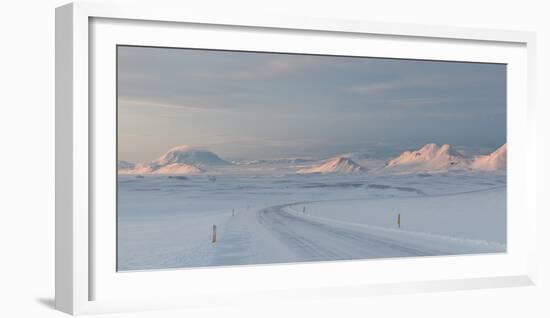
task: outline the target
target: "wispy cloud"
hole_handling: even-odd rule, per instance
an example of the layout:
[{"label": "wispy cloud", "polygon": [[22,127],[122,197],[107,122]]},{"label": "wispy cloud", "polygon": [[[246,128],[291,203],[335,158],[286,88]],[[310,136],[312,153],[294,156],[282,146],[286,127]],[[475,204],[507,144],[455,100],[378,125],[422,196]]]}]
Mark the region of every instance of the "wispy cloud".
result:
[{"label": "wispy cloud", "polygon": [[[424,87],[437,86],[443,83],[434,77],[427,77],[425,78],[401,78],[392,80],[377,82],[372,82],[361,84],[355,84],[348,87],[349,91],[354,93],[366,95],[371,95],[378,94],[412,88],[420,87]],[[445,81],[448,79],[442,79]]]},{"label": "wispy cloud", "polygon": [[199,107],[185,104],[177,103],[170,103],[158,101],[150,100],[138,99],[126,97],[119,97],[118,99],[119,105],[124,105],[134,107],[146,107],[151,108],[170,109],[175,110],[198,111],[208,111],[210,108]]},{"label": "wispy cloud", "polygon": [[487,79],[478,77],[474,78],[470,77],[454,77],[438,75],[434,75],[430,76],[421,76],[401,78],[383,81],[355,84],[346,87],[346,91],[363,95],[373,95],[389,93],[393,93],[401,90],[417,88],[438,88],[455,86],[473,85]]}]

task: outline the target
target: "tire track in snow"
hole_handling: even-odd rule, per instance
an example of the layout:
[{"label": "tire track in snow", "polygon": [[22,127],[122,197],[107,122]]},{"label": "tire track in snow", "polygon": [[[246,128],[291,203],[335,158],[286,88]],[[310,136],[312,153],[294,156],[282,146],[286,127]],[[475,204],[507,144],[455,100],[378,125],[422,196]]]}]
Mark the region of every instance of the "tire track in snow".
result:
[{"label": "tire track in snow", "polygon": [[291,203],[266,208],[258,211],[258,221],[267,228],[290,249],[300,256],[299,261],[361,259],[370,258],[442,255],[447,253],[430,248],[418,246],[411,242],[403,242],[364,231],[350,229],[340,225],[327,223],[298,216],[284,209],[298,203]]}]

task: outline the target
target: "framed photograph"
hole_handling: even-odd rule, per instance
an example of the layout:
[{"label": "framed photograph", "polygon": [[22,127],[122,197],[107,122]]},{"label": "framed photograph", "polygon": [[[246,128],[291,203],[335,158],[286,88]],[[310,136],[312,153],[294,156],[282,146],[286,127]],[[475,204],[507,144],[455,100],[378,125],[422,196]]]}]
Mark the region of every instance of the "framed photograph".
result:
[{"label": "framed photograph", "polygon": [[535,150],[535,110],[532,100],[534,81],[533,33],[280,17],[230,17],[182,13],[174,8],[118,7],[106,5],[70,4],[56,10],[56,309],[75,314],[239,302],[237,298],[260,301],[447,290],[533,285],[535,194],[536,174],[528,159]]}]

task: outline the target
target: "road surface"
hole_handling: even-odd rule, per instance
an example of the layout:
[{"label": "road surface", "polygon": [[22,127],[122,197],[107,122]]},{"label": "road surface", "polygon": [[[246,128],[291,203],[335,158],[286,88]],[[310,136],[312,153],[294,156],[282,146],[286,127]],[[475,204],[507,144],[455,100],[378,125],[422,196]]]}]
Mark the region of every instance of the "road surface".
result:
[{"label": "road surface", "polygon": [[222,234],[213,263],[217,265],[222,265],[302,262],[403,257],[429,256],[471,253],[503,252],[506,247],[481,241],[460,239],[445,236],[414,232],[404,230],[383,228],[366,224],[351,223],[309,215],[302,210],[302,203],[295,202],[265,208],[255,211],[251,210],[238,214],[226,224],[226,231]]}]

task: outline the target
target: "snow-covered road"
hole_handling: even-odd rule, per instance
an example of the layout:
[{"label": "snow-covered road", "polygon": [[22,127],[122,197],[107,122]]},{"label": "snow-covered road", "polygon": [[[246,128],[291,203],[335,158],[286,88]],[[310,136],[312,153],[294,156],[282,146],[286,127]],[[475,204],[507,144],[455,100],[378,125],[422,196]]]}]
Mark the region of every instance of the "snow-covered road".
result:
[{"label": "snow-covered road", "polygon": [[[254,211],[244,211],[233,218],[227,223],[214,252],[214,264],[224,264],[229,263],[248,264],[314,261],[343,260],[442,255],[504,252],[506,248],[503,244],[481,240],[459,238],[448,236],[372,225],[365,223],[348,222],[332,218],[327,218],[304,213],[302,207],[305,202],[295,202],[287,204],[273,206]],[[308,204],[323,203],[324,201],[308,202]],[[344,204],[353,200],[341,200]]]},{"label": "snow-covered road", "polygon": [[429,246],[420,246],[411,242],[401,241],[383,236],[364,227],[355,228],[327,220],[298,215],[302,212],[293,213],[288,209],[292,204],[267,208],[258,212],[260,223],[267,228],[290,249],[294,251],[297,255],[301,255],[301,261],[333,260],[385,257],[440,255],[444,253]]}]

